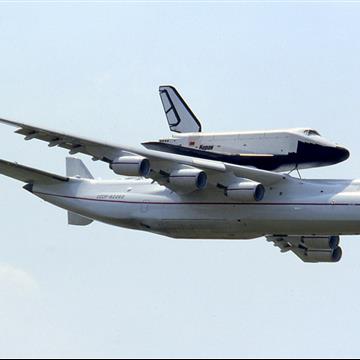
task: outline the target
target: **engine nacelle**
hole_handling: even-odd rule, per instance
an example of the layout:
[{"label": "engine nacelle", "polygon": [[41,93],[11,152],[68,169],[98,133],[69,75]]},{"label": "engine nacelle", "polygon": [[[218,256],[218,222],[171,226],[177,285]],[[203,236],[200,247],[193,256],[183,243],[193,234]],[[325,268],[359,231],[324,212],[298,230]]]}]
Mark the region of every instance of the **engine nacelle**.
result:
[{"label": "engine nacelle", "polygon": [[252,202],[256,201],[256,202],[260,201],[264,198],[265,192],[265,187],[261,184],[254,182],[248,181],[250,182],[242,182],[231,185],[225,189],[225,195],[230,199],[245,202]]},{"label": "engine nacelle", "polygon": [[208,182],[208,178],[206,173],[200,170],[196,169],[182,169],[171,172],[168,180],[171,186],[178,191],[184,193],[190,193],[199,190],[204,190],[207,186]]},{"label": "engine nacelle", "polygon": [[117,175],[132,176],[148,177],[151,169],[150,165],[150,161],[146,158],[138,156],[124,156],[114,160],[110,165],[110,167]]},{"label": "engine nacelle", "polygon": [[342,251],[341,247],[336,247],[335,249],[331,250],[308,250],[306,253],[307,262],[318,263],[336,263],[340,261],[342,257]]},{"label": "engine nacelle", "polygon": [[339,236],[313,237],[305,237],[305,236],[301,238],[301,243],[305,245],[308,249],[325,250],[334,250],[338,247],[340,242],[340,238]]}]

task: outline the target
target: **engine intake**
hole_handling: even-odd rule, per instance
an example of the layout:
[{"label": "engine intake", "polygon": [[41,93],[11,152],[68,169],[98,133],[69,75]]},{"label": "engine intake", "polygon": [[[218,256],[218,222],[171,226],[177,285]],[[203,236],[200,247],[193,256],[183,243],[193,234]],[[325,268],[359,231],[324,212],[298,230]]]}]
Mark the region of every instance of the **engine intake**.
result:
[{"label": "engine intake", "polygon": [[146,158],[138,156],[124,156],[117,159],[109,165],[110,167],[117,175],[132,176],[148,177],[151,169],[150,165],[150,161]]},{"label": "engine intake", "polygon": [[189,193],[200,190],[204,190],[207,186],[208,182],[208,178],[206,173],[200,170],[196,169],[182,169],[171,172],[168,180],[170,185],[178,191],[184,193]]},{"label": "engine intake", "polygon": [[265,193],[265,188],[262,184],[254,182],[242,182],[235,184],[231,185],[225,189],[225,195],[230,199],[246,202],[251,202],[255,201],[257,202],[263,200]]}]

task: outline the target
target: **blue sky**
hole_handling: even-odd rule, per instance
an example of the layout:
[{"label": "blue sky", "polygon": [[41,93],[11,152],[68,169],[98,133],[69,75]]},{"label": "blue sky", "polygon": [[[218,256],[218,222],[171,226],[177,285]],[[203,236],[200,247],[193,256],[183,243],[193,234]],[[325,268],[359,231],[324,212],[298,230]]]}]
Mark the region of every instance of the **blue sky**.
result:
[{"label": "blue sky", "polygon": [[[73,4],[0,2],[0,116],[116,143],[133,145],[169,135],[158,92],[159,84],[175,84],[209,131],[266,129],[310,126],[319,130],[324,136],[348,147],[353,154],[346,163],[329,168],[303,172],[304,176],[322,178],[360,178],[360,145],[359,141],[360,93],[360,3],[325,3],[202,4],[196,3]],[[0,357],[161,357],[359,357],[358,325],[360,321],[359,261],[360,237],[343,238],[344,260],[338,265],[304,265],[294,256],[281,254],[263,239],[239,242],[219,241],[181,241],[112,227],[96,223],[86,228],[67,227],[65,212],[44,203],[22,190],[19,183],[1,176],[0,301]],[[42,142],[25,142],[3,126],[0,130],[0,157],[63,174],[66,152],[60,149],[49,150]],[[96,177],[116,178],[107,167],[83,157]]]}]

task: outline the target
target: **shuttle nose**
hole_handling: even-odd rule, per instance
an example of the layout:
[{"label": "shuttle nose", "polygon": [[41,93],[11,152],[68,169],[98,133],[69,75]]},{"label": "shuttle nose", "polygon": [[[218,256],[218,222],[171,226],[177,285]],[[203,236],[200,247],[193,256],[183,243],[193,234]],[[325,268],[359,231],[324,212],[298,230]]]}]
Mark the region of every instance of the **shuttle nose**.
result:
[{"label": "shuttle nose", "polygon": [[298,154],[300,159],[298,162],[299,164],[308,162],[312,164],[312,166],[325,166],[337,164],[346,160],[351,156],[349,150],[341,146],[338,146],[327,141],[317,140],[317,143],[309,143],[299,142],[298,149]]},{"label": "shuttle nose", "polygon": [[350,157],[350,153],[349,150],[343,147],[337,146],[336,149],[336,157],[338,161],[338,162],[342,162],[346,160]]}]

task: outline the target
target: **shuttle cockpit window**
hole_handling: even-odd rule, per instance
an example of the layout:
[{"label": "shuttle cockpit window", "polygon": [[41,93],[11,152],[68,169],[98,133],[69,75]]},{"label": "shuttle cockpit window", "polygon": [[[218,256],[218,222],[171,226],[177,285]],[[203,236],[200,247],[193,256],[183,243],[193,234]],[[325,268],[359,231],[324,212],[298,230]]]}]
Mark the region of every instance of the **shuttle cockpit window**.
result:
[{"label": "shuttle cockpit window", "polygon": [[304,133],[305,135],[310,136],[321,136],[320,133],[315,130],[309,129],[310,130],[305,130]]}]

